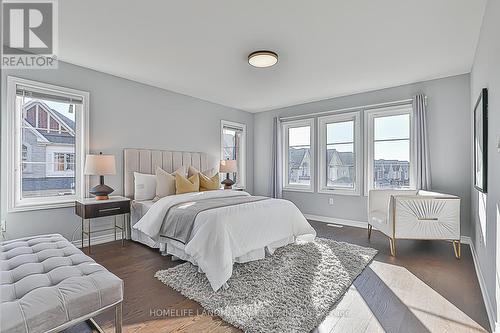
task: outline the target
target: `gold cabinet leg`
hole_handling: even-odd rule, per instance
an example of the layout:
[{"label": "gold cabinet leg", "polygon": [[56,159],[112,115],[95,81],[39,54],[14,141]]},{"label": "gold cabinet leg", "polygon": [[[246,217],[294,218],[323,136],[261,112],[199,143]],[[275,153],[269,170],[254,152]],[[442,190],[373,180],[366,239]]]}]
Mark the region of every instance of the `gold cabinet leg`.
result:
[{"label": "gold cabinet leg", "polygon": [[453,247],[456,259],[460,259],[461,257],[461,245],[460,240],[457,240],[453,241]]},{"label": "gold cabinet leg", "polygon": [[372,225],[368,224],[368,239],[372,238],[371,237],[372,227]]},{"label": "gold cabinet leg", "polygon": [[391,256],[396,256],[396,242],[395,238],[389,238],[390,244],[390,248]]}]

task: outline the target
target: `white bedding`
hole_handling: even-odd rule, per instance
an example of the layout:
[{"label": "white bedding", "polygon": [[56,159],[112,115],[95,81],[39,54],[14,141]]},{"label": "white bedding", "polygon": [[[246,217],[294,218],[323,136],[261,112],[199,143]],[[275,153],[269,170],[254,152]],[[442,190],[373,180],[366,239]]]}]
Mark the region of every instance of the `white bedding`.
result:
[{"label": "white bedding", "polygon": [[130,232],[130,236],[132,240],[139,242],[148,246],[152,248],[160,248],[160,242],[155,241],[145,234],[132,227],[147,213],[147,211],[151,208],[155,202],[152,200],[147,200],[141,201],[133,200],[131,204]]},{"label": "white bedding", "polygon": [[[271,253],[277,248],[298,240],[311,241],[315,238],[316,233],[295,205],[289,201],[280,199],[269,199],[260,201],[202,211],[196,218],[191,237],[184,247],[184,256],[180,256],[183,246],[175,247],[176,253],[171,253],[189,261],[198,266],[206,275],[213,289],[217,290],[225,284],[232,274],[232,269],[234,261],[243,262],[263,258],[266,247]],[[159,239],[159,232],[166,214],[170,207],[180,203],[209,198],[250,195],[246,192],[221,190],[219,191],[196,192],[164,197],[151,206],[147,212],[133,227],[155,240]]]}]

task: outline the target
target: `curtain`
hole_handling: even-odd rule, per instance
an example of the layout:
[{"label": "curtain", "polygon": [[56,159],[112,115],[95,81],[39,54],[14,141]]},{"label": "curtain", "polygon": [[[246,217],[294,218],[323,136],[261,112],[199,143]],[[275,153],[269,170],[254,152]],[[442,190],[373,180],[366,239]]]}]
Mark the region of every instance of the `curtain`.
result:
[{"label": "curtain", "polygon": [[282,145],[281,142],[282,138],[281,131],[281,122],[278,116],[273,119],[273,133],[272,156],[272,173],[271,196],[274,198],[282,198],[282,181],[283,177],[282,172],[282,154],[281,149]]},{"label": "curtain", "polygon": [[428,140],[427,133],[426,108],[426,99],[424,94],[418,94],[413,97],[413,107],[415,118],[416,149],[417,165],[416,169],[417,173],[416,178],[417,184],[417,189],[430,190],[431,188],[431,183]]}]

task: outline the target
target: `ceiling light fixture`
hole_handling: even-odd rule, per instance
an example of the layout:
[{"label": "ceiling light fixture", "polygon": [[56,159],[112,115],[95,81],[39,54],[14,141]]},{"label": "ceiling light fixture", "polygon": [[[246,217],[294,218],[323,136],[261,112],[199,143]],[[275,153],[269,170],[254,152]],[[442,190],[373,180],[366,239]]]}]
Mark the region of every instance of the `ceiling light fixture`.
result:
[{"label": "ceiling light fixture", "polygon": [[252,53],[248,56],[248,60],[249,64],[255,67],[261,68],[270,67],[274,65],[278,62],[278,57],[277,53],[270,51],[257,51]]}]

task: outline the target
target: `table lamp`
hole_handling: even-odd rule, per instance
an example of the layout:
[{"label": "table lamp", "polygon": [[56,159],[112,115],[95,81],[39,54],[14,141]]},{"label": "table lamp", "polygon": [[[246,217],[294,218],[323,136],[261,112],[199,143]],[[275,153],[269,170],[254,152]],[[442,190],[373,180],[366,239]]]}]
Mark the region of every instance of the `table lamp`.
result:
[{"label": "table lamp", "polygon": [[103,155],[102,152],[97,155],[92,155],[90,154],[86,156],[84,175],[96,175],[100,176],[100,184],[94,187],[89,190],[90,193],[95,196],[96,200],[105,200],[109,199],[109,194],[115,190],[110,187],[104,184],[104,175],[116,175],[115,155]]},{"label": "table lamp", "polygon": [[237,161],[235,160],[221,160],[220,163],[219,173],[226,173],[226,179],[221,182],[221,184],[224,184],[224,189],[232,189],[232,185],[234,185],[234,181],[233,181],[229,178],[229,174],[232,173],[237,172]]}]

